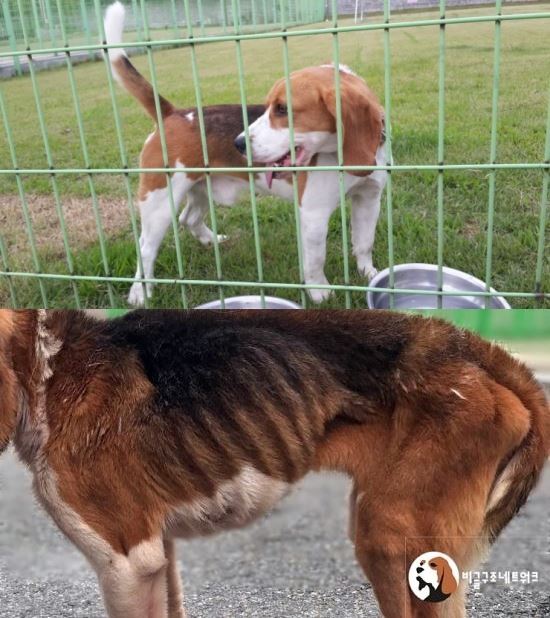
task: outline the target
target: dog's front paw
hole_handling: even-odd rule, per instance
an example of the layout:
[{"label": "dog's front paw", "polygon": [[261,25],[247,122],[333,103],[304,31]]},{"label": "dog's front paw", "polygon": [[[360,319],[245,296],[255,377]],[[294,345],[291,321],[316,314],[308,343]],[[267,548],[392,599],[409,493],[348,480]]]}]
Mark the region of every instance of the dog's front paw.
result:
[{"label": "dog's front paw", "polygon": [[308,289],[308,293],[311,299],[315,304],[319,304],[327,300],[332,294],[331,290],[327,289]]},{"label": "dog's front paw", "polygon": [[[127,301],[130,306],[139,307],[143,306],[145,301],[144,288],[143,284],[139,282],[134,282],[131,286]],[[147,298],[150,298],[151,294],[150,286],[146,283],[147,291]]]},{"label": "dog's front paw", "polygon": [[359,274],[366,278],[369,283],[376,275],[377,275],[378,271],[373,265],[371,261],[369,261],[362,264],[358,262],[358,270]]}]

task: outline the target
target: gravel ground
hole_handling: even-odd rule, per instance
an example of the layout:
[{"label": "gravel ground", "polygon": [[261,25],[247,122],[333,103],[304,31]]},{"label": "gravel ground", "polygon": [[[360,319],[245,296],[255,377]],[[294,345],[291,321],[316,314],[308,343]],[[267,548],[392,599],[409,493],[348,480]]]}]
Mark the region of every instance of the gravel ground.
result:
[{"label": "gravel ground", "polygon": [[[267,617],[378,616],[378,611],[371,588],[364,580],[346,536],[346,500],[348,484],[345,478],[329,475],[311,475],[270,516],[244,530],[179,544],[180,567],[184,580],[187,607],[191,618],[214,617]],[[94,575],[82,557],[62,536],[33,500],[29,477],[23,467],[10,452],[0,460],[0,615],[4,618],[98,618],[104,616]],[[471,593],[469,599],[470,615],[478,617],[509,616],[550,616],[550,465],[541,483],[522,512],[509,527],[493,549],[487,568],[498,571],[539,571],[539,584],[488,584]]]}]

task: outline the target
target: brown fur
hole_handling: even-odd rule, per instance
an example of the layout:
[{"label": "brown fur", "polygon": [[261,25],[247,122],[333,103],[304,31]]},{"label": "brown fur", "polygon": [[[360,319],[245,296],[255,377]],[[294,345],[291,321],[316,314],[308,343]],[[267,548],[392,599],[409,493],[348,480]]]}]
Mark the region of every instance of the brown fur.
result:
[{"label": "brown fur", "polygon": [[[462,604],[462,592],[453,592],[441,574],[449,600],[433,605],[420,601],[406,590],[406,569],[419,554],[434,550],[449,554],[463,571],[474,566],[482,546],[491,542],[527,499],[550,451],[550,412],[546,398],[528,370],[503,350],[443,322],[384,312],[136,312],[113,322],[97,322],[77,312],[49,312],[46,318],[47,331],[63,346],[49,361],[53,375],[43,383],[35,343],[39,319],[33,311],[0,313],[0,447],[13,438],[21,457],[32,467],[39,457],[42,470],[54,471],[60,499],[117,554],[126,556],[141,543],[162,533],[173,509],[210,497],[246,465],[275,481],[295,482],[311,470],[338,470],[351,476],[350,531],[358,561],[371,581],[385,617],[441,616],[447,603]],[[28,405],[28,426],[41,422],[47,426],[47,443],[29,448],[20,430],[22,405]],[[171,605],[181,602],[170,537],[165,539]],[[501,498],[487,513],[487,506],[503,475],[512,477]],[[38,492],[45,506],[55,517],[55,508]],[[46,400],[41,413],[41,392]]]},{"label": "brown fur", "polygon": [[[376,152],[382,140],[383,118],[383,111],[375,95],[360,77],[340,71],[341,114],[343,133],[343,165],[376,165]],[[291,77],[293,121],[295,132],[321,131],[336,132],[336,93],[334,81],[334,72],[320,67],[312,67],[293,73]],[[276,128],[288,128],[288,116],[277,116],[275,111],[278,105],[286,105],[286,80],[280,79],[272,88],[266,100],[266,106],[270,106],[270,117],[271,125]],[[372,171],[349,171],[352,175],[362,176],[369,175]]]}]

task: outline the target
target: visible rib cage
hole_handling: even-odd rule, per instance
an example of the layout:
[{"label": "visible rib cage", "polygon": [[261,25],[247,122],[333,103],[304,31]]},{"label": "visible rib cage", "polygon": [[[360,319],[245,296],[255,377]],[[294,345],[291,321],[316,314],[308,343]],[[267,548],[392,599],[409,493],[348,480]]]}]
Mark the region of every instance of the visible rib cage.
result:
[{"label": "visible rib cage", "polygon": [[417,598],[387,587],[388,564],[404,583],[407,565],[434,546],[453,558],[461,570],[476,565],[482,549],[496,536],[527,499],[550,451],[550,412],[544,394],[527,369],[503,350],[445,322],[386,312],[150,311],[108,321],[96,321],[79,312],[9,312],[0,318],[0,449],[10,438],[34,473],[37,496],[65,533],[80,547],[97,569],[126,568],[146,555],[146,573],[157,573],[162,568],[163,542],[239,527],[267,512],[307,471],[326,469],[347,473],[354,483],[350,501],[350,534],[360,564],[372,582],[383,612],[389,616],[424,615]]}]

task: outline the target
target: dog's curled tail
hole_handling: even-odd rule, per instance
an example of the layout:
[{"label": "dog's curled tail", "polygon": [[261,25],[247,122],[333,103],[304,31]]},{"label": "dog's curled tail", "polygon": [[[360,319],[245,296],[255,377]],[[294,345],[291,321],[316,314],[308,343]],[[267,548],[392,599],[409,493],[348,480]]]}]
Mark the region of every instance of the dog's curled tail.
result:
[{"label": "dog's curled tail", "polygon": [[[115,79],[140,102],[152,118],[157,122],[157,113],[154,90],[150,83],[140,74],[128,58],[122,47],[108,48],[108,54]],[[122,43],[122,38],[125,16],[125,8],[121,2],[116,1],[106,9],[104,24],[106,43],[109,45]],[[174,106],[159,94],[158,102],[162,119],[174,112]]]},{"label": "dog's curled tail", "polygon": [[512,358],[498,346],[491,346],[486,355],[486,370],[495,382],[495,390],[494,394],[498,413],[508,428],[508,434],[516,436],[517,444],[502,460],[493,483],[487,503],[484,528],[487,535],[493,540],[525,503],[530,492],[539,478],[545,462],[550,455],[550,406],[544,392],[530,371],[520,362]]}]

